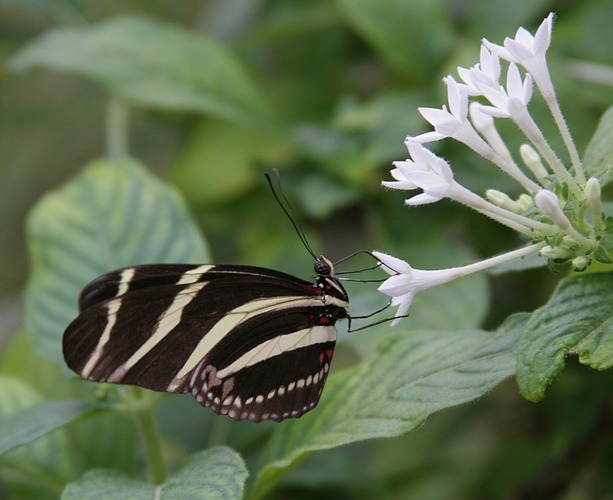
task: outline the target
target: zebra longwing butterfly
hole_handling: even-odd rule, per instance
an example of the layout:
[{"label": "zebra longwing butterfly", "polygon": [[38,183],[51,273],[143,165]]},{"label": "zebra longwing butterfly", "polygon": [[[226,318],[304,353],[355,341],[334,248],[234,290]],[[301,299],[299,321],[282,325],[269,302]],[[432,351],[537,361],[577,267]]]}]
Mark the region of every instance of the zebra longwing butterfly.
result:
[{"label": "zebra longwing butterfly", "polygon": [[[100,276],[83,289],[79,302],[81,314],[67,327],[63,337],[63,353],[67,365],[83,378],[93,381],[135,385],[155,390],[176,393],[191,393],[201,405],[238,420],[248,419],[255,422],[299,417],[317,405],[327,377],[336,342],[336,320],[349,318],[347,293],[334,274],[333,264],[321,255],[315,261],[316,281],[310,282],[279,271],[251,266],[225,265],[152,264],[123,268]],[[311,254],[311,249],[289,211],[281,204]]]}]

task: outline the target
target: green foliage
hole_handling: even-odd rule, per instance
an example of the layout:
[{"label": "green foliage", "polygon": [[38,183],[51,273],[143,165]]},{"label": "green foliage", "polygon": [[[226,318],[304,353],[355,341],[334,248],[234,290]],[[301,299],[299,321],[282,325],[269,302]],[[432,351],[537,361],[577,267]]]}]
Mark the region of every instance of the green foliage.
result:
[{"label": "green foliage", "polygon": [[[429,416],[439,410],[477,399],[514,373],[516,341],[520,330],[516,325],[522,321],[521,317],[511,320],[494,334],[477,330],[447,332],[441,331],[413,331],[409,334],[399,334],[382,342],[376,352],[364,362],[331,378],[318,409],[301,419],[279,427],[273,432],[261,459],[263,466],[255,481],[255,495],[260,496],[289,467],[312,451],[326,449],[372,438],[399,436],[416,428]],[[364,384],[364,380],[377,380],[376,385]]]},{"label": "green foliage", "polygon": [[[56,402],[44,403],[44,396],[33,387],[18,379],[6,376],[0,376],[0,433],[3,453],[0,457],[0,476],[4,482],[10,485],[13,492],[26,498],[51,498],[61,492],[63,485],[74,473],[67,432],[60,428],[84,411],[87,405],[80,402]],[[54,429],[60,429],[49,435]]]},{"label": "green foliage", "polygon": [[520,389],[527,399],[537,401],[543,398],[547,386],[563,368],[565,357],[572,354],[578,355],[580,362],[598,370],[604,370],[613,367],[613,285],[610,274],[592,274],[592,275],[572,277],[563,280],[548,304],[535,312],[528,323],[518,345],[517,378]]},{"label": "green foliage", "polygon": [[[439,106],[445,93],[439,78],[459,65],[475,64],[481,36],[500,42],[520,25],[532,28],[542,17],[545,1],[478,1],[452,17],[445,2],[337,0],[265,2],[240,10],[231,2],[214,2],[205,8],[196,2],[150,6],[147,14],[130,13],[134,8],[76,2],[17,2],[6,16],[22,30],[9,42],[3,40],[5,128],[0,148],[0,211],[8,213],[13,205],[29,209],[26,231],[30,270],[26,292],[26,332],[19,332],[0,356],[0,492],[15,498],[223,498],[388,497],[392,498],[495,497],[580,491],[576,498],[602,497],[611,489],[610,386],[613,355],[611,266],[601,265],[597,273],[557,278],[529,259],[506,275],[474,276],[417,295],[409,317],[392,331],[386,323],[352,334],[341,332],[332,372],[318,408],[297,420],[257,425],[217,417],[187,396],[164,396],[145,390],[84,382],[68,372],[61,354],[62,331],[76,315],[79,292],[88,281],[113,268],[151,262],[235,262],[264,265],[305,276],[312,270],[307,255],[262,181],[261,171],[279,167],[287,193],[314,249],[336,259],[363,247],[387,251],[425,269],[462,265],[518,245],[513,236],[465,210],[442,203],[408,210],[402,206],[403,195],[379,189],[392,161],[405,158],[404,137],[425,130],[417,106]],[[568,79],[557,43],[571,47],[574,58],[590,58],[591,22],[607,18],[607,7],[594,0],[560,9],[550,54],[560,100],[584,157],[585,170],[607,186],[612,174],[613,116],[609,93]],[[446,140],[437,151],[453,164],[456,175],[478,192],[505,182],[499,173]],[[133,121],[128,125],[107,120],[107,134],[119,136],[127,150],[107,152],[109,159],[99,160],[104,107],[98,84],[110,102],[120,102]],[[363,314],[382,306],[376,283],[349,283],[352,315]],[[39,7],[45,14],[26,25],[17,13],[25,4],[28,15]],[[0,240],[0,257],[10,263],[3,248],[21,229]],[[342,265],[350,270],[373,265],[357,260]],[[521,395],[539,405],[528,404],[508,380],[515,375]],[[193,19],[202,19],[203,33],[196,33]],[[58,26],[46,29],[46,15]],[[612,66],[610,52],[599,56]]]},{"label": "green foliage", "polygon": [[136,104],[175,110],[194,110],[227,117],[256,119],[263,111],[261,99],[243,71],[223,48],[213,42],[157,20],[139,16],[119,18],[91,27],[52,30],[33,42],[12,59],[10,65],[14,70],[21,71],[37,66],[78,73],[103,85],[110,94],[118,96]]},{"label": "green foliage", "polygon": [[[417,0],[371,2],[367,0],[339,0],[339,6],[345,14],[349,23],[369,42],[374,46],[385,60],[396,70],[415,80],[425,80],[440,67],[446,54],[450,50],[451,32],[447,19],[443,14],[446,4],[440,0],[425,2]],[[398,48],[420,46],[421,50],[403,50]],[[422,43],[427,38],[428,43]]]},{"label": "green foliage", "polygon": [[599,180],[602,187],[607,186],[613,179],[612,159],[613,155],[613,107],[610,107],[601,118],[597,129],[588,146],[583,160],[587,175],[595,177]]},{"label": "green foliage", "polygon": [[[60,428],[91,409],[90,405],[80,401],[52,401],[18,411],[13,411],[0,420],[0,455],[14,448],[35,440],[57,428]],[[5,381],[5,385],[10,384],[10,380]],[[5,387],[5,394],[8,392]]]},{"label": "green foliage", "polygon": [[182,464],[172,477],[163,484],[156,486],[147,482],[134,480],[127,476],[114,471],[104,470],[92,470],[77,481],[68,485],[61,496],[62,500],[80,500],[105,498],[156,499],[170,499],[184,498],[210,500],[242,499],[243,485],[248,473],[241,457],[230,448],[218,447],[194,454]]}]

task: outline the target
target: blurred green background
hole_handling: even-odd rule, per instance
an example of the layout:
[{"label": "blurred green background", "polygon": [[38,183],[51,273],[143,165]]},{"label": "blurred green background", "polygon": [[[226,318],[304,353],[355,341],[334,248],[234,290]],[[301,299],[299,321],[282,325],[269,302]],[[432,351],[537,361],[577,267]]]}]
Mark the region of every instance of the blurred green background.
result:
[{"label": "blurred green background", "polygon": [[[22,325],[21,295],[27,278],[28,262],[24,226],[29,209],[46,191],[58,187],[93,159],[109,154],[107,125],[112,104],[106,86],[82,75],[41,67],[15,72],[8,62],[28,44],[52,28],[86,27],[127,15],[148,16],[219,43],[244,70],[257,109],[250,113],[215,111],[173,102],[153,107],[135,99],[129,109],[129,153],[180,190],[208,240],[214,262],[265,265],[306,277],[312,275],[311,260],[272,197],[261,173],[275,167],[281,171],[283,185],[315,250],[337,260],[359,249],[379,249],[409,260],[421,269],[460,264],[517,246],[516,235],[465,209],[446,202],[413,209],[403,207],[403,193],[384,191],[379,182],[389,177],[390,162],[406,158],[403,137],[428,130],[416,109],[420,106],[440,107],[447,99],[441,77],[478,62],[479,43],[483,36],[498,44],[522,25],[532,32],[551,10],[557,15],[548,58],[561,105],[580,152],[584,150],[603,112],[611,104],[613,60],[613,2],[604,0],[567,1],[503,0],[445,1],[291,0],[146,1],[48,0],[0,0],[0,342],[5,343]],[[363,444],[352,449],[357,461],[347,465],[347,477],[355,478],[355,467],[370,470],[371,478],[393,486],[421,476],[413,495],[477,484],[495,494],[530,476],[533,466],[546,464],[586,429],[573,429],[577,402],[586,398],[572,389],[589,386],[587,371],[573,366],[539,408],[522,401],[510,381],[480,404],[446,412],[413,436],[383,443],[360,459]],[[512,311],[531,311],[546,300],[558,278],[545,270],[491,277],[489,311],[474,311],[484,328],[495,328]],[[479,194],[491,186],[518,195],[518,189],[502,173],[451,140],[433,146],[450,162],[459,181]],[[338,492],[351,495],[359,489],[341,474],[334,478],[310,476],[307,463],[285,486],[292,493],[292,483],[340,484]],[[444,479],[450,482],[442,487],[437,477],[424,472],[430,467],[454,463],[464,470]],[[551,131],[550,122],[538,97],[531,108],[539,124]],[[357,309],[370,306],[374,289],[355,291]],[[587,428],[597,412],[597,396],[592,405],[587,402],[582,425]],[[513,152],[522,142],[511,127],[503,125]],[[525,455],[540,438],[548,442],[537,453]],[[603,69],[602,81],[594,81],[591,63]],[[590,470],[582,485],[601,472],[598,467]],[[318,454],[316,460],[340,460],[339,456]],[[591,498],[587,488],[571,498]],[[370,482],[367,491],[376,492],[380,484]],[[467,425],[461,435],[455,430],[461,421]],[[606,386],[606,375],[594,385]],[[207,65],[196,58],[190,64]]]}]

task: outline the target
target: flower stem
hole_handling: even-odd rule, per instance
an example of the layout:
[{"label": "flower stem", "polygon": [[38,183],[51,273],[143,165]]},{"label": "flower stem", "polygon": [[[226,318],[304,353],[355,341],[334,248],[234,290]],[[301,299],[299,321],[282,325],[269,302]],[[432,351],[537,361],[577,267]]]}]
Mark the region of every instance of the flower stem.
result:
[{"label": "flower stem", "polygon": [[547,245],[544,241],[537,243],[495,256],[457,269],[462,271],[461,276],[463,277],[473,273],[481,271],[509,261],[520,258],[539,251],[541,249]]},{"label": "flower stem", "polygon": [[537,231],[545,234],[552,235],[556,233],[557,229],[552,225],[537,221],[505,209],[491,203],[455,182],[454,187],[454,191],[450,197],[456,201],[462,203],[512,229],[528,236],[533,235],[533,231]]},{"label": "flower stem", "polygon": [[162,484],[166,479],[167,474],[166,467],[162,457],[160,444],[157,431],[155,425],[153,414],[151,409],[143,409],[136,413],[135,417],[142,435],[149,464],[149,472],[152,483],[156,485]]},{"label": "flower stem", "polygon": [[107,156],[110,161],[116,162],[124,158],[128,155],[129,119],[129,108],[127,104],[121,100],[115,97],[110,97],[107,109],[106,130],[107,142]]},{"label": "flower stem", "polygon": [[[583,196],[583,192],[575,180],[560,160],[543,135],[538,126],[526,110],[514,117],[514,121],[534,145],[541,156],[545,159],[555,175],[564,180],[574,195],[581,199]],[[582,185],[586,184],[584,179]]]},{"label": "flower stem", "polygon": [[585,174],[583,168],[579,155],[566,122],[560,108],[559,103],[556,97],[554,88],[551,81],[548,77],[546,81],[535,81],[548,106],[569,154],[579,185],[584,186],[586,182]]}]

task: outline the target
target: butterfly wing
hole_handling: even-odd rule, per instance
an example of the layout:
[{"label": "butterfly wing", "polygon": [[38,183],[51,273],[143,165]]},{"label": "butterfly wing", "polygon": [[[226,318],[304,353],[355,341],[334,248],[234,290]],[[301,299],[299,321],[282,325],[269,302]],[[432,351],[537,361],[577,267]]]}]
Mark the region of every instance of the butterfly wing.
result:
[{"label": "butterfly wing", "polygon": [[66,330],[63,340],[64,357],[69,367],[84,378],[91,380],[135,385],[166,392],[191,392],[202,405],[237,419],[263,420],[296,417],[315,407],[324,384],[336,339],[335,321],[347,315],[342,301],[335,305],[327,304],[310,283],[277,271],[247,266],[148,265],[126,268],[106,274],[90,283],[83,291],[80,298],[81,313]]},{"label": "butterfly wing", "polygon": [[344,314],[339,310],[324,306],[293,307],[281,313],[272,311],[252,316],[228,333],[225,338],[207,353],[190,380],[190,390],[199,403],[210,407],[218,413],[227,414],[236,419],[246,419],[257,421],[270,419],[280,421],[286,418],[297,417],[314,408],[318,402],[328,373],[336,341],[335,314]]}]

